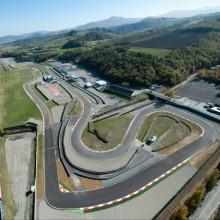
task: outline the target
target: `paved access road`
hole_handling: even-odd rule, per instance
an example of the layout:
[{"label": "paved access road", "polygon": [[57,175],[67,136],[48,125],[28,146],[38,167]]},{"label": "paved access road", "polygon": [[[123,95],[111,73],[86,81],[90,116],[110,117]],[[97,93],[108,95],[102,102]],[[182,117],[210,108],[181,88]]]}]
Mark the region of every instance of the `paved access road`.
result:
[{"label": "paved access road", "polygon": [[203,136],[177,152],[146,169],[140,171],[130,178],[112,186],[92,191],[68,193],[62,193],[59,191],[56,165],[56,159],[55,154],[57,154],[54,141],[53,132],[53,126],[49,111],[44,104],[31,89],[31,86],[27,86],[28,93],[29,93],[40,108],[44,116],[45,126],[45,189],[46,199],[50,206],[61,209],[70,208],[79,208],[92,206],[98,204],[104,203],[123,197],[139,189],[156,178],[191,156],[205,147],[217,137],[217,135],[214,129],[206,120],[186,111],[181,110],[181,111],[173,107],[167,105],[162,107],[157,105],[148,110],[149,113],[156,110],[161,111],[161,110],[170,111],[182,115],[198,123],[203,127],[205,132]]}]

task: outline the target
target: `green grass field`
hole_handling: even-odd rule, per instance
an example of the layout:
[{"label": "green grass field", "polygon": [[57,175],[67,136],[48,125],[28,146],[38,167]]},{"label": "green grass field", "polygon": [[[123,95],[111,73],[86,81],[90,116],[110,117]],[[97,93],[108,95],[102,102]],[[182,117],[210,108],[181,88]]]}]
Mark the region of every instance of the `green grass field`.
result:
[{"label": "green grass field", "polygon": [[130,48],[130,52],[131,51],[147,54],[152,55],[154,56],[163,57],[169,54],[170,50],[166,49],[150,48]]},{"label": "green grass field", "polygon": [[132,119],[132,116],[128,114],[121,116],[104,120],[97,122],[93,123],[93,129],[97,129],[100,135],[108,141],[108,143],[104,143],[104,142],[98,139],[96,135],[91,133],[86,129],[83,134],[82,137],[83,142],[90,148],[94,150],[100,151],[104,151],[112,149],[118,145],[119,144],[120,144],[125,134]]},{"label": "green grass field", "polygon": [[32,79],[31,69],[27,67],[28,68],[19,68],[7,70],[0,68],[0,77],[1,87],[0,96],[1,116],[1,126],[6,127],[13,126],[21,124],[25,122],[30,118],[34,118],[38,119],[42,118],[39,111],[33,102],[26,94],[23,88],[22,84]]},{"label": "green grass field", "polygon": [[159,113],[154,113],[145,119],[141,129],[138,136],[138,139],[142,141],[146,141],[148,139],[153,136],[157,136],[158,138],[156,142],[153,146],[153,150],[157,151],[175,144],[179,142],[185,138],[190,135],[191,132],[196,132],[200,133],[201,131],[200,127],[193,123],[183,118],[177,116],[170,113],[163,113],[157,112]]}]

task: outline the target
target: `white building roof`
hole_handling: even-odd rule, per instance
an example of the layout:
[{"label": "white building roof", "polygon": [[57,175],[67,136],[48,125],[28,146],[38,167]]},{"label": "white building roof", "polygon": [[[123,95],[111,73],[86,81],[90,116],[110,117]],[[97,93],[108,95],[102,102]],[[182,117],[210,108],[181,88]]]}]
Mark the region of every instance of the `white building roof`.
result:
[{"label": "white building roof", "polygon": [[212,111],[220,113],[220,108],[218,107],[214,107],[210,108]]},{"label": "white building roof", "polygon": [[99,80],[95,82],[97,83],[96,84],[100,86],[106,86],[107,84],[107,82],[103,80]]},{"label": "white building roof", "polygon": [[88,82],[87,81],[85,85],[88,87],[92,87],[94,85],[92,83]]},{"label": "white building roof", "polygon": [[50,75],[44,75],[43,78],[46,79],[52,79],[52,76]]}]

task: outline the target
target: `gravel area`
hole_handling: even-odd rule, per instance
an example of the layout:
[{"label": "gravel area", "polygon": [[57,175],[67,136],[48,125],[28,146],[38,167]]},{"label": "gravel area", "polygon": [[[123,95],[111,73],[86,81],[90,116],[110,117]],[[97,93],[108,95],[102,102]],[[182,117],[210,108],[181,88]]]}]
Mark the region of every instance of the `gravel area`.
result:
[{"label": "gravel area", "polygon": [[22,134],[10,136],[10,138],[6,140],[5,148],[6,152],[6,157],[11,184],[11,188],[15,202],[17,206],[18,210],[15,219],[19,220],[22,219],[29,219],[29,202],[30,202],[28,197],[26,197],[26,192],[30,190],[30,185],[29,187],[30,179],[30,173],[33,173],[33,170],[30,170],[32,153],[34,149],[34,139],[35,135],[32,133],[25,133],[27,134]]}]

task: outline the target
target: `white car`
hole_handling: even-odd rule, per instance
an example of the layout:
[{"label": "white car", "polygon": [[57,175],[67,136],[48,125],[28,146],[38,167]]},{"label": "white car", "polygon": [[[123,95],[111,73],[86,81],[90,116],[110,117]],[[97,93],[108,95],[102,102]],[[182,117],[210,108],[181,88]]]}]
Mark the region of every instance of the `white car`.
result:
[{"label": "white car", "polygon": [[146,142],[148,145],[154,144],[156,142],[157,138],[157,136],[153,136],[149,138]]}]

